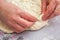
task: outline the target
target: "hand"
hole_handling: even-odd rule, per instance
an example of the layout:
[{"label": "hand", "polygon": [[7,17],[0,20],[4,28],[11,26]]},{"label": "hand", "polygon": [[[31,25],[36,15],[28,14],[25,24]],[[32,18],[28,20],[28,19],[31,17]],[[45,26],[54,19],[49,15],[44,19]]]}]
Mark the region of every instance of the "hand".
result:
[{"label": "hand", "polygon": [[60,14],[60,3],[59,5],[60,2],[57,0],[43,0],[42,3],[43,1],[42,7],[42,11],[44,14],[42,18],[44,20],[46,20],[54,17]]},{"label": "hand", "polygon": [[1,2],[0,8],[1,6],[0,11],[0,20],[4,23],[11,29],[15,32],[17,32],[18,33],[23,31],[27,28],[33,24],[35,24],[33,23],[37,21],[37,19],[26,12],[21,9],[20,9],[16,6],[10,3],[4,2],[2,4]]}]

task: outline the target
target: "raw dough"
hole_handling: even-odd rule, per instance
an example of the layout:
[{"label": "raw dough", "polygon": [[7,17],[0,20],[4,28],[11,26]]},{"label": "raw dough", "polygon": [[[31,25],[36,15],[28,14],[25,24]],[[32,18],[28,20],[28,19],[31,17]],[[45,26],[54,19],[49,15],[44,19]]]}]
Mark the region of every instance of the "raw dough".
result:
[{"label": "raw dough", "polygon": [[[37,18],[38,20],[35,24],[25,30],[37,30],[41,28],[46,25],[47,25],[47,22],[49,21],[42,21],[42,17],[41,8],[41,0],[5,0],[14,4],[20,8],[28,12],[33,16]],[[14,32],[5,26],[1,26],[4,24],[0,23],[0,29],[5,32],[10,33]],[[6,28],[5,29],[5,27],[6,27]]]}]

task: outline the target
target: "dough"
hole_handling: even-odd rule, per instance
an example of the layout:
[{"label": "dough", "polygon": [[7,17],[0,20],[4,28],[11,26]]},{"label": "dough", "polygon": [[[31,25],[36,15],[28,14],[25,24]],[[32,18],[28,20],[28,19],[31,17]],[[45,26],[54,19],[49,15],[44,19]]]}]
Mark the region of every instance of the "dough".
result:
[{"label": "dough", "polygon": [[8,27],[0,21],[0,30],[6,33],[12,33],[13,31],[9,29],[11,28]]},{"label": "dough", "polygon": [[[38,20],[35,24],[25,30],[38,30],[45,26],[45,24],[46,26],[48,21],[42,21],[42,16],[43,14],[41,12],[41,0],[5,0],[12,3],[22,9],[28,12],[33,16],[37,18]],[[0,23],[0,29],[5,32],[10,33],[14,32],[5,26],[3,26],[3,23]]]}]

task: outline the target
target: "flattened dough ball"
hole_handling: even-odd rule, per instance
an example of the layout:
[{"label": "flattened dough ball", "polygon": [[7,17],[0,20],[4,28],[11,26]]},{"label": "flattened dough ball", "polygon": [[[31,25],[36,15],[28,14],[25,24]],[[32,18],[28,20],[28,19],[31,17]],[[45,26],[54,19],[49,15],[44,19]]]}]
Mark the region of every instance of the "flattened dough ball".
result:
[{"label": "flattened dough ball", "polygon": [[[43,0],[37,0],[39,1],[35,0],[7,0],[5,1],[10,2],[22,9],[27,12],[31,15],[37,18],[38,20],[38,21],[34,23],[36,24],[34,24],[30,27],[25,30],[38,30],[45,26],[45,24],[46,26],[48,21],[42,21],[42,17],[43,15],[41,11],[41,1]],[[12,33],[14,31],[11,30],[2,23],[0,21],[0,30],[1,30],[7,33]]]}]

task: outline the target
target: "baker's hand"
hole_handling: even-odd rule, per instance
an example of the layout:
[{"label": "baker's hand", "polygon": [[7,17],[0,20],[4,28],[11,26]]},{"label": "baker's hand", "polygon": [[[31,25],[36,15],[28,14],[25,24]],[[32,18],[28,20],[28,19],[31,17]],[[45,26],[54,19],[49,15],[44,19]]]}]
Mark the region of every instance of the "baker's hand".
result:
[{"label": "baker's hand", "polygon": [[60,2],[57,0],[43,0],[42,3],[43,3],[42,6],[42,11],[44,15],[43,15],[42,19],[45,20],[52,18],[60,14]]},{"label": "baker's hand", "polygon": [[22,32],[23,31],[27,28],[33,24],[34,24],[35,21],[36,23],[37,19],[36,18],[32,16],[28,13],[24,11],[21,9],[20,9],[16,6],[10,3],[5,2],[1,2],[0,9],[0,20],[7,25],[8,25],[9,28],[18,33],[18,32]]}]

